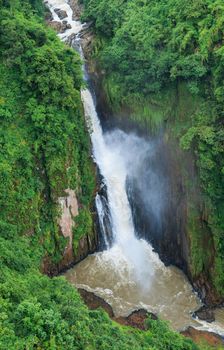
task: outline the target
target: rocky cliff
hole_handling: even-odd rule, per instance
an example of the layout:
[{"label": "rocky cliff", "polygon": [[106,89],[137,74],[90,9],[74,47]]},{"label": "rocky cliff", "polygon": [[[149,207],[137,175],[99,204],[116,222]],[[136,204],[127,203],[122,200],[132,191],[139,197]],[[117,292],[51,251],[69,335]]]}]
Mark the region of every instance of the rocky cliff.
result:
[{"label": "rocky cliff", "polygon": [[[134,131],[148,138],[154,144],[154,152],[144,165],[143,174],[147,177],[141,176],[137,179],[128,179],[128,185],[129,198],[131,202],[136,232],[151,243],[166,265],[172,264],[182,268],[206,304],[218,304],[223,300],[215,289],[213,282],[213,270],[215,246],[212,233],[209,226],[209,209],[208,200],[201,189],[198,169],[196,163],[196,157],[192,151],[184,152],[180,145],[180,133],[188,119],[200,106],[201,101],[192,97],[183,84],[164,91],[164,96],[152,101],[144,101],[144,105],[135,101],[119,106],[113,104],[105,83],[106,78],[101,68],[97,67],[96,62],[90,60],[90,69],[98,99],[98,111],[101,117],[104,128],[111,128],[118,126],[127,131]],[[162,205],[158,209],[156,201],[151,201],[150,188],[150,180],[147,176],[148,169],[152,169],[158,180],[158,195],[162,196]]]}]

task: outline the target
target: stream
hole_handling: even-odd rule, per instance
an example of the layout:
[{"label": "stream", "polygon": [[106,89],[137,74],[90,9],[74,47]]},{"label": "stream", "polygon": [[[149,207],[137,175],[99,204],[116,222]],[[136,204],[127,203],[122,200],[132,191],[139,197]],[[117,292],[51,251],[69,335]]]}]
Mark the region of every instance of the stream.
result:
[{"label": "stream", "polygon": [[[81,93],[86,119],[91,138],[93,158],[102,177],[102,185],[107,196],[98,193],[96,197],[96,205],[104,250],[88,257],[64,274],[68,281],[76,286],[93,292],[101,297],[112,306],[116,316],[125,316],[135,309],[144,308],[159,315],[163,319],[168,320],[174,329],[179,330],[191,325],[197,328],[212,331],[224,335],[224,310],[218,310],[216,322],[209,324],[192,318],[192,313],[202,305],[200,300],[193,290],[191,285],[182,271],[172,266],[166,267],[154,251],[151,245],[142,239],[138,239],[138,234],[134,226],[131,208],[128,195],[128,178],[132,177],[140,180],[144,162],[154,153],[154,144],[149,140],[138,136],[134,133],[127,133],[118,129],[107,132],[103,131],[96,110],[93,95],[87,87]],[[76,34],[75,43],[80,49],[80,53],[83,59],[79,35],[84,25],[74,19],[73,11],[67,0],[47,0],[47,4],[55,21],[62,22],[55,10],[58,9],[66,11],[67,15],[65,19],[72,27],[59,34],[60,39],[65,41]],[[158,180],[154,170],[150,169],[149,176],[152,183],[151,200],[157,213],[164,204],[163,195],[157,184]],[[85,76],[88,81],[88,76],[84,69]]]}]

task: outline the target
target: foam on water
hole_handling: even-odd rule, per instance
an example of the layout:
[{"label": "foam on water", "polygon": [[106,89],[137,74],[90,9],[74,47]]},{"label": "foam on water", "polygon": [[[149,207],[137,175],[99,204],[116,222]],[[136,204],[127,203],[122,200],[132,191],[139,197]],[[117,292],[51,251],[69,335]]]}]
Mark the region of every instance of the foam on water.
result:
[{"label": "foam on water", "polygon": [[62,20],[65,20],[71,25],[71,29],[67,29],[65,33],[61,33],[60,32],[59,37],[64,41],[68,39],[70,35],[75,34],[77,34],[82,30],[83,26],[80,21],[73,20],[73,12],[70,6],[67,1],[63,0],[50,0],[46,2],[48,5],[53,17],[53,20],[58,22],[62,22],[62,21],[58,16],[55,10],[58,9],[66,11],[66,12],[68,16]]}]

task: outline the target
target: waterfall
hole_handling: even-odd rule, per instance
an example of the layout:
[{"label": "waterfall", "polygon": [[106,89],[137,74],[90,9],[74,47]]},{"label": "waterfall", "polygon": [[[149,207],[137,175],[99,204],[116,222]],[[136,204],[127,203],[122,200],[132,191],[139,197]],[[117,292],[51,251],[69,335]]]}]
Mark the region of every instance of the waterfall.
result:
[{"label": "waterfall", "polygon": [[[165,267],[150,245],[144,240],[137,238],[133,221],[132,212],[127,193],[129,176],[138,181],[143,171],[141,165],[145,163],[145,159],[153,153],[153,144],[133,134],[128,134],[118,129],[108,133],[103,132],[100,121],[95,108],[94,99],[89,89],[85,88],[81,91],[81,95],[87,124],[92,141],[93,157],[99,169],[102,179],[102,185],[105,195],[98,193],[96,197],[96,206],[98,213],[100,230],[104,238],[105,250],[88,258],[67,273],[67,278],[72,282],[75,275],[75,284],[95,292],[112,304],[114,310],[118,315],[128,313],[134,308],[143,307],[153,312],[161,314],[163,318],[171,320],[175,329],[192,324],[197,327],[201,325],[191,319],[190,312],[199,307],[200,301],[192,291],[191,286],[182,272],[174,267]],[[80,33],[85,26],[79,21],[74,20],[73,12],[68,0],[46,0],[54,20],[62,22],[58,15],[57,9],[66,11],[67,17],[62,20],[71,25],[64,33],[58,34],[62,41],[73,42],[83,60],[83,56],[80,44]],[[163,185],[150,168],[150,194],[147,193],[147,206],[151,205],[155,215],[159,218],[159,212],[164,204],[164,199],[161,195],[162,191],[158,192],[158,188]],[[88,80],[88,76],[83,65],[84,80]],[[211,330],[210,326],[203,323],[203,329]],[[139,190],[145,191],[144,187],[139,186]],[[219,324],[215,329],[219,332]]]},{"label": "waterfall", "polygon": [[[163,266],[157,254],[154,254],[152,248],[146,241],[138,239],[136,235],[132,216],[132,212],[127,193],[127,179],[133,169],[133,165],[138,163],[144,153],[150,151],[149,146],[145,141],[134,135],[128,135],[120,130],[116,130],[111,133],[103,133],[100,121],[96,111],[93,97],[89,89],[86,88],[81,91],[81,95],[87,124],[91,137],[93,153],[93,157],[98,167],[104,183],[107,193],[106,197],[107,201],[105,206],[105,196],[103,199],[99,193],[96,197],[96,208],[97,208],[101,233],[104,237],[104,242],[107,249],[107,258],[111,253],[111,259],[113,263],[126,268],[136,281],[144,283],[145,279],[150,280],[154,273],[154,269],[156,265]],[[67,18],[65,18],[72,28],[59,35],[63,41],[70,41],[70,36],[76,34],[73,44],[77,48],[82,59],[83,57],[82,50],[80,44],[80,32],[84,26],[78,21],[73,20],[72,11],[67,1],[61,0],[49,0],[48,4],[53,16],[53,20],[61,21],[58,15],[58,8],[67,12]],[[87,80],[87,74],[84,68],[84,76]],[[110,231],[110,237],[107,236]],[[112,226],[108,229],[108,225]]]},{"label": "waterfall", "polygon": [[[148,143],[133,134],[127,134],[120,130],[116,130],[112,132],[103,134],[99,119],[97,115],[92,96],[89,89],[82,90],[82,97],[87,123],[89,127],[93,149],[93,155],[106,185],[109,213],[111,220],[112,237],[113,245],[109,248],[108,240],[105,236],[106,245],[111,251],[113,255],[116,250],[117,256],[115,261],[123,260],[132,271],[136,278],[144,284],[145,278],[150,279],[153,274],[153,265],[149,258],[149,251],[152,257],[152,247],[144,241],[137,239],[135,232],[130,204],[128,199],[126,187],[127,178],[138,163],[150,149]],[[105,235],[104,219],[105,213],[100,198],[97,196],[97,207],[103,234]],[[157,263],[162,264],[158,259]]]}]

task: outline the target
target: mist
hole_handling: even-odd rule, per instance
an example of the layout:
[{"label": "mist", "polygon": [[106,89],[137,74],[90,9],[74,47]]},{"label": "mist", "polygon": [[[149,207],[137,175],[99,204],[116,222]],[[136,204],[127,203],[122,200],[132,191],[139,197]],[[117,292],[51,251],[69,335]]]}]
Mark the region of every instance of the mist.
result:
[{"label": "mist", "polygon": [[[157,153],[161,143],[161,140],[150,140],[139,136],[134,133],[126,133],[118,129],[117,129],[104,135],[105,142],[108,148],[112,150],[114,155],[123,163],[125,169],[126,181],[126,189],[132,210],[132,215],[135,216],[135,209],[136,205],[140,206],[144,217],[146,217],[151,223],[150,227],[155,230],[158,234],[161,233],[163,217],[167,202],[168,182],[158,162],[158,157]],[[140,237],[142,237],[141,229],[135,225],[135,234]],[[110,171],[114,171],[112,166]],[[150,232],[148,232],[148,237],[150,237]]]}]

